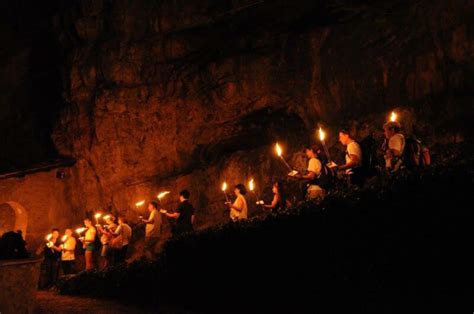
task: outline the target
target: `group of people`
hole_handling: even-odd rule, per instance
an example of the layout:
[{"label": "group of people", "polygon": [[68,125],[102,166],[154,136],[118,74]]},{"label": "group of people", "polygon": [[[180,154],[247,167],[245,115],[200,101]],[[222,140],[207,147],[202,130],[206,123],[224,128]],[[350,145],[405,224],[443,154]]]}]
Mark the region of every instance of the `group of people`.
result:
[{"label": "group of people", "polygon": [[[319,201],[323,199],[330,187],[326,178],[346,176],[350,185],[362,185],[366,176],[364,169],[364,156],[362,146],[350,136],[348,129],[342,128],[339,132],[339,142],[346,147],[344,164],[338,165],[322,156],[320,146],[314,145],[305,147],[304,151],[308,159],[308,165],[305,171],[293,171],[288,174],[291,178],[306,182],[305,196],[307,200]],[[112,215],[103,216],[107,225],[93,224],[91,218],[84,219],[84,235],[78,238],[85,252],[85,270],[94,269],[93,258],[93,252],[98,250],[96,238],[100,236],[102,264],[102,268],[125,262],[129,245],[132,235],[132,229],[127,223],[125,217],[118,216],[118,225]],[[159,200],[151,201],[148,205],[149,216],[147,218],[140,216],[140,222],[145,224],[145,237],[144,256],[152,259],[156,253],[156,247],[162,237],[162,215],[172,219],[172,235],[177,236],[192,231],[195,218],[195,210],[189,201],[190,195],[189,190],[182,190],[179,195],[179,207],[174,211],[169,211],[163,208]],[[60,264],[64,274],[69,274],[74,272],[75,253],[77,242],[71,229],[66,229],[62,244],[59,238],[59,229],[53,229],[51,239],[45,250],[45,268],[48,275],[47,283],[51,284],[56,280]],[[388,122],[383,126],[385,139],[382,148],[387,172],[395,172],[402,168],[404,161],[403,156],[406,144],[405,136],[399,132],[401,128],[399,122]],[[244,184],[238,183],[234,190],[235,198],[233,202],[228,201],[224,204],[229,208],[230,221],[234,222],[248,219],[248,205],[245,197],[247,190]],[[260,200],[256,204],[274,212],[284,210],[291,205],[285,190],[285,185],[283,181],[277,181],[272,184],[273,200],[267,204]]]}]

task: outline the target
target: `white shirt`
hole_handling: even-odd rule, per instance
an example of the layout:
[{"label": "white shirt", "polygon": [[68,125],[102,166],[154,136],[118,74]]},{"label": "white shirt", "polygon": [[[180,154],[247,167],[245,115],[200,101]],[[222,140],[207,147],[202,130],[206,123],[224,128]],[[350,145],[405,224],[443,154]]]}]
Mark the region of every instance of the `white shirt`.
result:
[{"label": "white shirt", "polygon": [[61,260],[64,261],[70,261],[75,260],[75,256],[76,240],[74,237],[71,236],[70,235],[62,245]]},{"label": "white shirt", "polygon": [[150,214],[148,221],[150,221],[151,222],[146,224],[145,232],[145,236],[148,237],[158,237],[160,236],[161,226],[161,216],[158,211],[158,210],[154,209]]},{"label": "white shirt", "polygon": [[233,205],[241,209],[241,211],[240,212],[233,208],[231,208],[230,213],[230,218],[234,221],[238,220],[247,219],[248,214],[248,210],[246,201],[243,195],[239,195],[235,201],[234,201]]},{"label": "white shirt", "polygon": [[309,160],[309,161],[307,170],[312,172],[317,176],[315,177],[319,176],[322,168],[322,165],[320,160],[314,157]]},{"label": "white shirt", "polygon": [[122,236],[122,246],[128,245],[130,241],[132,235],[132,231],[131,227],[127,224],[123,223],[124,224],[119,225],[115,232],[117,234]]},{"label": "white shirt", "polygon": [[353,141],[347,145],[345,160],[346,158],[346,164],[352,161],[350,155],[356,155],[358,158],[358,164],[354,165],[353,168],[355,168],[361,165],[362,161],[362,152],[360,146],[357,142]]},{"label": "white shirt", "polygon": [[405,139],[403,135],[399,133],[396,133],[390,138],[388,144],[388,148],[391,149],[396,150],[400,152],[400,156],[402,155],[405,147]]}]

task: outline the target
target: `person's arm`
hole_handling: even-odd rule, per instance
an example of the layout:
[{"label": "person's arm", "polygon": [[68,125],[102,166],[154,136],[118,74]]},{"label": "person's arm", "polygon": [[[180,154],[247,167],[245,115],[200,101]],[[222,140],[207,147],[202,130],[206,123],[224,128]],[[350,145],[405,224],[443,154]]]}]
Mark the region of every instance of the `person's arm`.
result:
[{"label": "person's arm", "polygon": [[155,220],[155,211],[152,211],[152,213],[150,213],[150,215],[148,219],[142,219],[142,223],[143,222],[147,224],[153,224]]},{"label": "person's arm", "polygon": [[232,205],[232,203],[229,202],[228,204],[227,204],[229,208],[232,208],[238,211],[239,212],[243,211],[242,210],[243,204],[242,205],[242,201],[239,196]]},{"label": "person's arm", "polygon": [[166,216],[170,218],[178,219],[180,217],[180,213],[177,212],[173,213],[167,213],[169,212],[165,213]]},{"label": "person's arm", "polygon": [[356,166],[359,164],[359,159],[357,155],[351,154],[350,156],[349,154],[350,160],[350,161],[344,165],[342,165],[338,166],[338,170],[344,170],[355,167]]},{"label": "person's arm", "polygon": [[269,205],[264,205],[265,208],[272,209],[276,208],[278,201],[279,198],[278,198],[277,194],[275,194],[271,204]]},{"label": "person's arm", "polygon": [[62,250],[59,244],[59,246],[54,245],[50,247],[52,248],[51,249],[57,252],[61,252]]}]

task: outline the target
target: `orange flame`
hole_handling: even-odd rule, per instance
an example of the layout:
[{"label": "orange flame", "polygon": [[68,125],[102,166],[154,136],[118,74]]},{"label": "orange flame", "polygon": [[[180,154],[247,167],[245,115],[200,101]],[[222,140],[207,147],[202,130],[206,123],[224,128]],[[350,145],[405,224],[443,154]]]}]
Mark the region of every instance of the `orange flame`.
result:
[{"label": "orange flame", "polygon": [[102,215],[101,213],[96,213],[94,216],[96,220],[100,218]]},{"label": "orange flame", "polygon": [[282,153],[282,150],[279,144],[277,143],[276,142],[275,148],[276,152],[279,157],[281,157]]},{"label": "orange flame", "polygon": [[65,242],[67,240],[68,236],[66,235],[64,235],[61,239],[62,242]]},{"label": "orange flame", "polygon": [[225,181],[222,186],[222,191],[224,191],[224,193],[227,189],[227,184]]},{"label": "orange flame", "polygon": [[319,137],[321,141],[324,141],[325,139],[325,133],[320,126],[318,133],[319,131]]},{"label": "orange flame", "polygon": [[166,191],[159,193],[157,196],[157,198],[161,200],[161,199],[170,193],[170,191]]},{"label": "orange flame", "polygon": [[397,115],[396,113],[392,111],[391,113],[390,120],[392,122],[396,122],[397,120]]},{"label": "orange flame", "polygon": [[82,228],[78,228],[74,231],[77,231],[75,232],[79,234],[85,231],[87,229],[84,227],[80,227]]},{"label": "orange flame", "polygon": [[48,234],[45,239],[47,240],[45,241],[50,241],[52,237],[52,234]]},{"label": "orange flame", "polygon": [[255,186],[253,178],[249,181],[249,190],[252,191],[254,190]]},{"label": "orange flame", "polygon": [[107,220],[111,218],[111,216],[109,215],[107,215],[102,218],[105,220]]},{"label": "orange flame", "polygon": [[144,205],[145,201],[146,200],[143,200],[138,202],[134,205],[137,207],[141,207],[140,206]]}]

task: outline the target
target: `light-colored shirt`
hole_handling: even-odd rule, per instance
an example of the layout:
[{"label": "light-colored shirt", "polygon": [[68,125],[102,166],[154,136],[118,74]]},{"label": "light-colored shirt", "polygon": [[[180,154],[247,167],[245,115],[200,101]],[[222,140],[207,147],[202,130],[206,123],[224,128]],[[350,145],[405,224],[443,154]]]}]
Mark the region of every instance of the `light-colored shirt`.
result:
[{"label": "light-colored shirt", "polygon": [[62,245],[61,260],[66,261],[70,261],[75,260],[75,256],[76,240],[74,237],[71,236],[70,235]]},{"label": "light-colored shirt", "polygon": [[233,208],[231,208],[230,213],[230,218],[234,221],[238,220],[247,219],[248,217],[248,210],[246,201],[243,195],[239,195],[235,201],[234,201],[233,205],[242,210],[240,211],[239,211]]},{"label": "light-colored shirt", "polygon": [[95,237],[97,232],[95,227],[91,226],[86,230],[85,237],[84,236],[85,242],[93,242],[95,241]]},{"label": "light-colored shirt", "polygon": [[405,139],[403,135],[399,133],[398,133],[396,134],[395,134],[389,139],[388,146],[389,149],[396,150],[400,152],[400,155],[402,155],[405,147]]},{"label": "light-colored shirt", "polygon": [[128,245],[130,241],[132,235],[132,231],[131,227],[127,224],[123,223],[124,224],[119,225],[115,232],[117,234],[122,236],[122,246]]},{"label": "light-colored shirt", "polygon": [[322,167],[321,161],[319,159],[312,157],[309,161],[307,170],[313,172],[316,176],[316,178],[320,174]]},{"label": "light-colored shirt", "polygon": [[352,167],[355,168],[361,165],[362,163],[362,152],[360,146],[357,142],[353,141],[347,145],[345,160],[346,160],[346,164],[352,161],[351,157],[349,156],[354,155],[358,157],[358,163]]},{"label": "light-colored shirt", "polygon": [[149,223],[146,224],[145,232],[145,236],[148,237],[159,237],[161,232],[161,224],[162,220],[161,216],[158,211],[158,210],[154,209],[150,214],[149,218],[148,219]]}]

